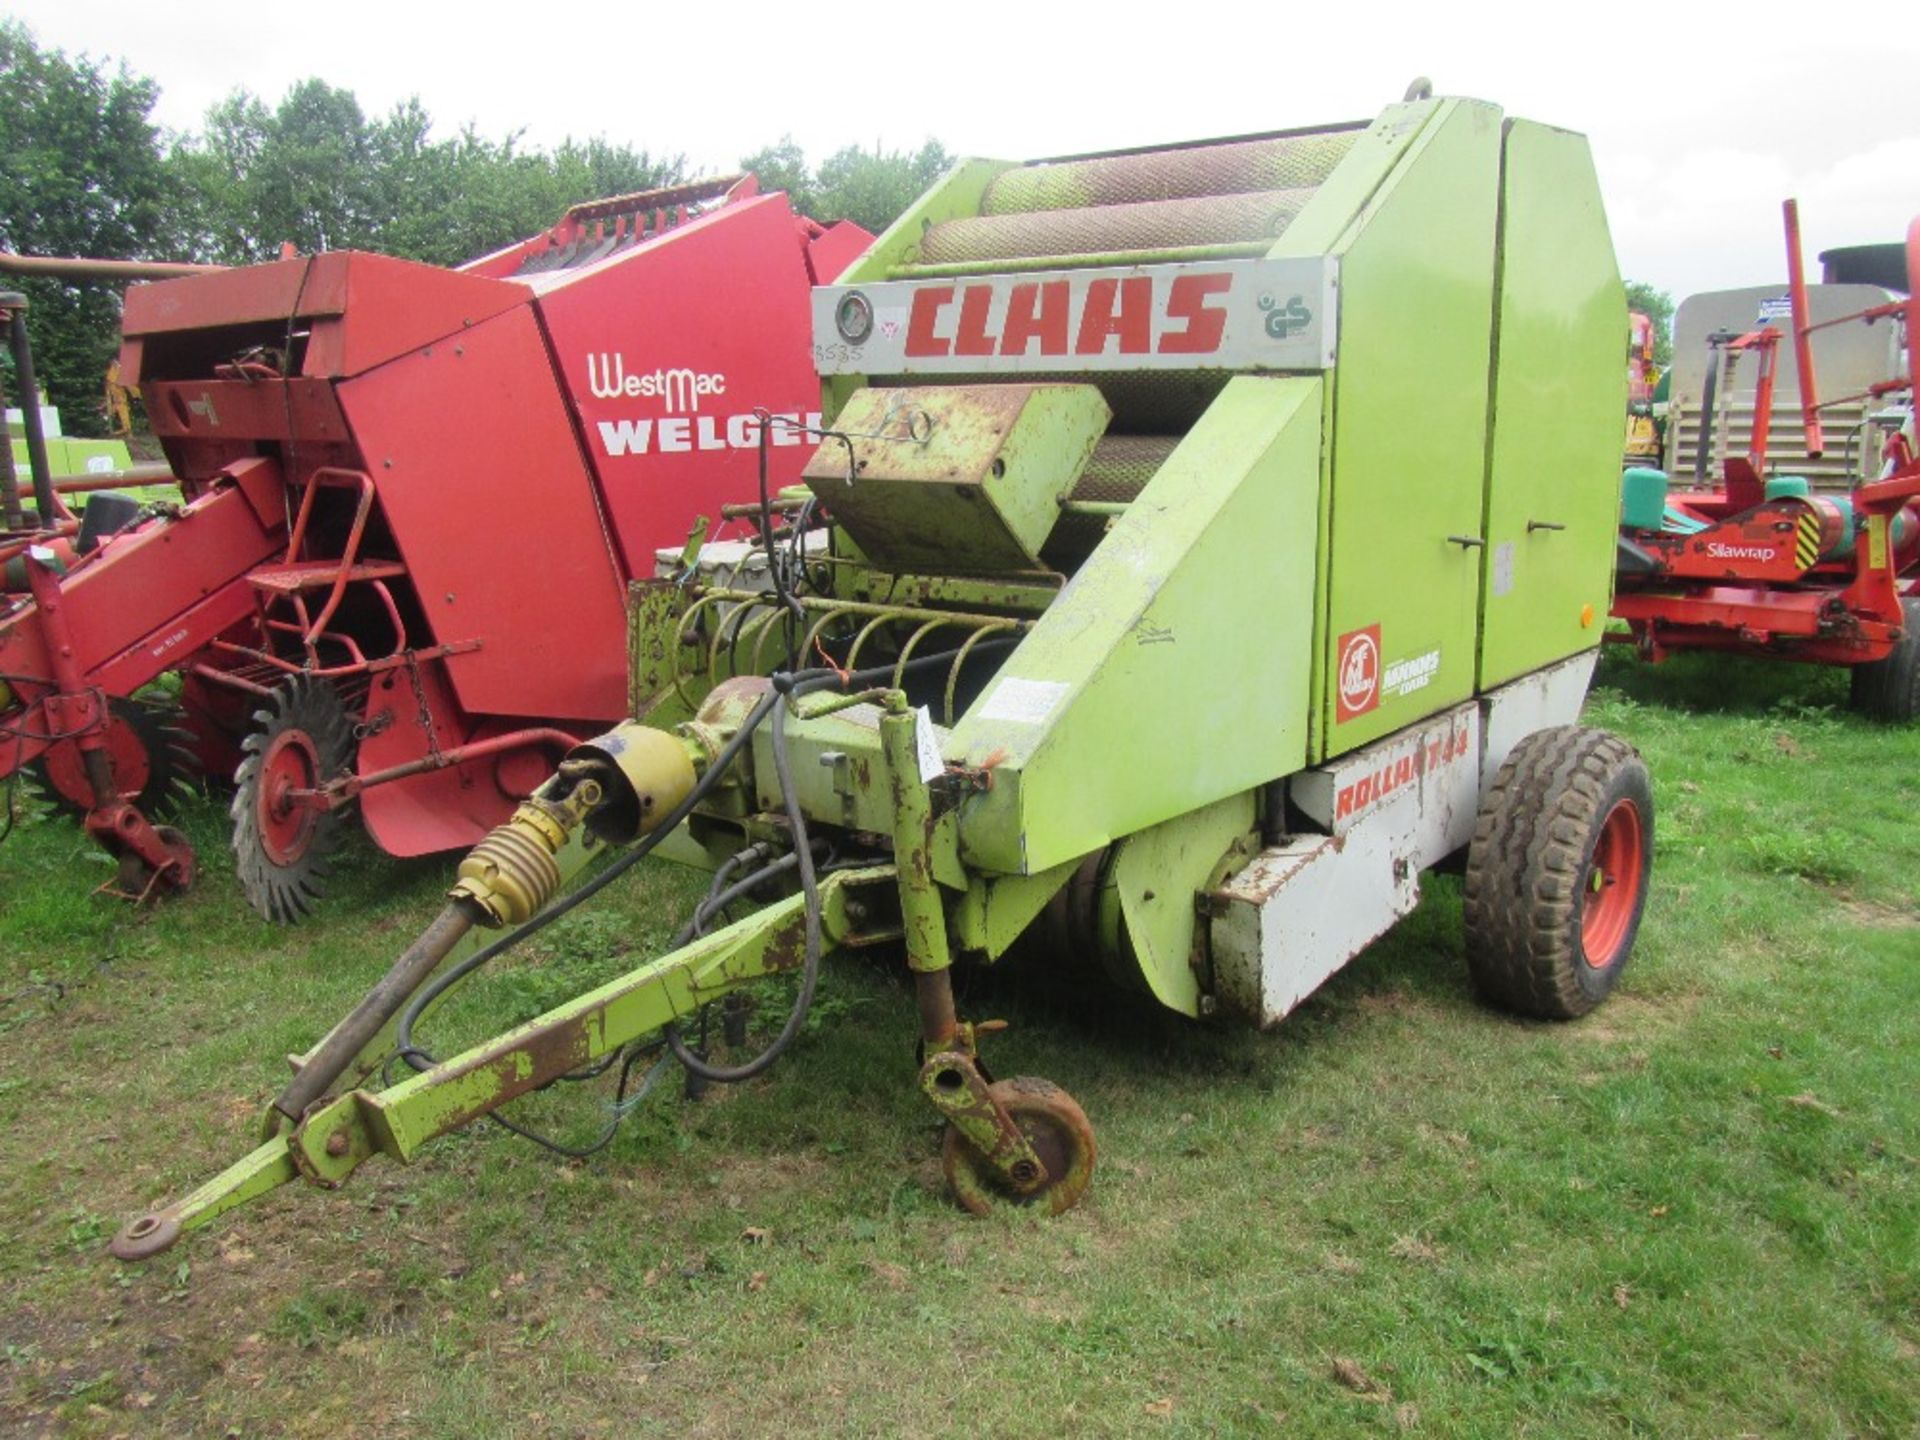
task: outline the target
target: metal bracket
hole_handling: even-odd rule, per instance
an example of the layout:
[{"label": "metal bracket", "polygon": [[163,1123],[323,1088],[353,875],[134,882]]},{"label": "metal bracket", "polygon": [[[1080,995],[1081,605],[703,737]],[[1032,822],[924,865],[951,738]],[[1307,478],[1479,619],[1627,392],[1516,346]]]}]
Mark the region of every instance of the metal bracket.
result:
[{"label": "metal bracket", "polygon": [[1051,1178],[1040,1158],[1003,1105],[992,1094],[971,1055],[949,1049],[928,1057],[920,1072],[921,1088],[935,1106],[1004,1177],[1016,1194],[1030,1194],[1042,1188]]}]

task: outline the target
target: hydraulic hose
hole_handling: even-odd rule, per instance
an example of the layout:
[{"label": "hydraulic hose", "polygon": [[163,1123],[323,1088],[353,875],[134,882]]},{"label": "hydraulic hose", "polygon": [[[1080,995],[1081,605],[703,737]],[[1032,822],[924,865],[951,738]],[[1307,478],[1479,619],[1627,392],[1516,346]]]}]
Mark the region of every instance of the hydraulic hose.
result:
[{"label": "hydraulic hose", "polygon": [[645,857],[661,840],[683,822],[750,741],[753,731],[782,698],[771,690],[753,708],[734,735],[721,748],[686,798],[653,830],[584,885],[553,902],[521,926],[482,948],[440,977],[404,1007],[396,1033],[397,1054],[416,1070],[425,1070],[435,1062],[432,1056],[411,1043],[412,1027],[431,1002],[474,971],[591,898]]},{"label": "hydraulic hose", "polygon": [[[688,817],[739,755],[768,714],[774,715],[774,762],[794,845],[792,854],[729,886],[703,905],[710,915],[778,873],[798,865],[805,897],[805,954],[800,992],[780,1034],[756,1058],[737,1067],[709,1066],[686,1046],[671,1023],[662,1032],[675,1057],[693,1074],[719,1083],[736,1083],[764,1072],[791,1044],[803,1026],[815,994],[823,945],[818,879],[785,745],[786,701],[823,689],[851,689],[891,677],[895,667],[885,665],[850,673],[813,669],[771,677],[771,687],[715,756],[687,796],[651,832],[580,888],[557,900],[521,926],[489,944],[435,980],[401,1008],[395,1034],[395,1056],[419,1073],[438,1063],[432,1054],[413,1043],[412,1031],[422,1014],[443,994],[484,965],[592,897],[641,860]],[[570,1150],[493,1114],[503,1127],[563,1154],[585,1154],[606,1144],[611,1135],[604,1135],[587,1150]],[[958,650],[908,660],[902,671],[914,671],[955,660]],[[1006,648],[1016,642],[1010,639],[974,646],[975,656]],[[616,1106],[615,1124],[641,1098],[638,1094]],[[700,920],[699,913],[675,943],[676,950]],[[632,1055],[622,1069],[622,1090],[632,1066]]]},{"label": "hydraulic hose", "polygon": [[[793,782],[785,740],[786,704],[778,703],[773,712],[773,758],[789,824],[805,902],[805,950],[800,988],[780,1033],[754,1058],[738,1066],[714,1066],[699,1057],[684,1043],[675,1024],[670,1023],[662,1030],[675,1058],[693,1075],[717,1083],[737,1083],[753,1078],[768,1069],[791,1044],[805,1022],[816,991],[822,947],[821,916],[816,874],[803,816]],[[784,698],[780,677],[774,677],[775,693]],[[799,687],[790,681],[786,693],[798,693]]]}]

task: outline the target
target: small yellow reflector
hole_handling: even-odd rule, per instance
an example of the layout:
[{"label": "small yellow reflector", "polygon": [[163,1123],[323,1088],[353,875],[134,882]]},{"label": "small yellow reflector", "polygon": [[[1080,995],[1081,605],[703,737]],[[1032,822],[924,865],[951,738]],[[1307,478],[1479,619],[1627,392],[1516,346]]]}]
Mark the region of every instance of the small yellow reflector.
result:
[{"label": "small yellow reflector", "polygon": [[1582,606],[1580,613],[1580,623],[1582,629],[1591,628],[1595,617],[1595,608],[1590,602]]}]

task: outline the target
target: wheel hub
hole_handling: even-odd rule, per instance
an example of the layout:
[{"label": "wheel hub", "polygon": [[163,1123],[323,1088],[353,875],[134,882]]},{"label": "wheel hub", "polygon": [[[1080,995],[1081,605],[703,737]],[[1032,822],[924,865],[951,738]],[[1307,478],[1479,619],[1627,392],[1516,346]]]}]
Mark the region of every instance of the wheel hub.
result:
[{"label": "wheel hub", "polygon": [[317,808],[296,798],[296,792],[315,790],[319,779],[320,767],[319,748],[311,736],[295,727],[272,736],[262,755],[256,809],[262,850],[275,865],[290,866],[305,852],[320,818]]}]

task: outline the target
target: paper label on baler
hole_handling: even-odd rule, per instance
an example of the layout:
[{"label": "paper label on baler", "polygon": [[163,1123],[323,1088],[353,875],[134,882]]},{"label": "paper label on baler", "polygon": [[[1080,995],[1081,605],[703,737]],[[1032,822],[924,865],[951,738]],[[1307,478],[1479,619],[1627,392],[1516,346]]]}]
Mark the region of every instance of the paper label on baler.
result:
[{"label": "paper label on baler", "polygon": [[943,374],[1098,372],[1168,369],[1319,371],[1334,364],[1338,267],[1331,257],[1317,256],[1045,271],[820,287],[813,291],[814,361],[821,374]]}]

